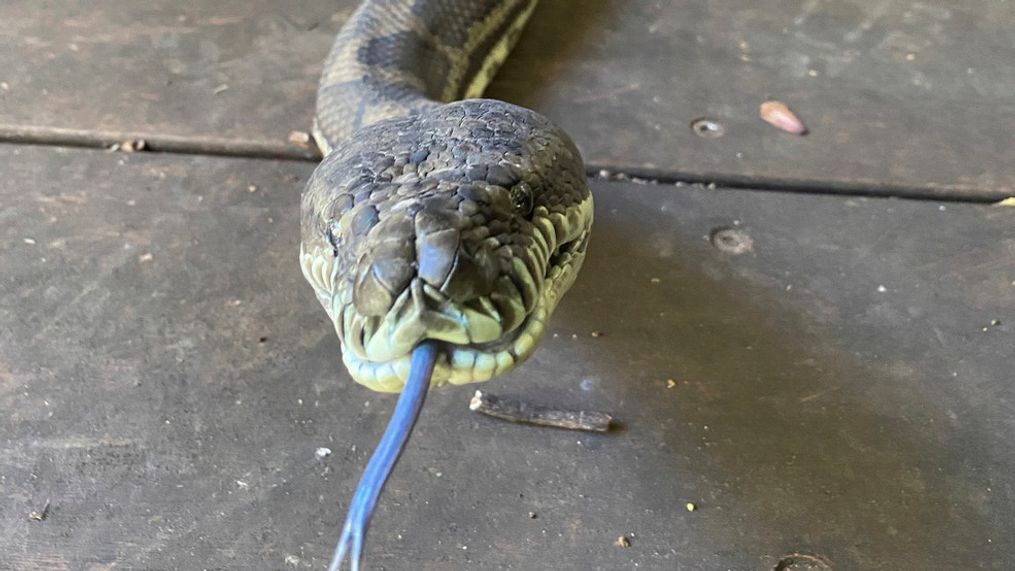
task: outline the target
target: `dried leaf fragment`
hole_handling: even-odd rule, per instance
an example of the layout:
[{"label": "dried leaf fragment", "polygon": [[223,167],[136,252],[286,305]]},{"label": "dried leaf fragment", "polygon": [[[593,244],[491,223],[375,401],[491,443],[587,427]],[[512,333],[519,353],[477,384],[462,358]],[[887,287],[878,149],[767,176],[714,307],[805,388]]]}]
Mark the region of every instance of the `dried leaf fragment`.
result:
[{"label": "dried leaf fragment", "polygon": [[1015,207],[1015,197],[1008,197],[994,204],[1000,206]]},{"label": "dried leaf fragment", "polygon": [[622,535],[617,538],[617,540],[613,543],[617,546],[626,548],[631,546],[631,540],[626,536]]},{"label": "dried leaf fragment", "polygon": [[798,135],[803,135],[807,133],[807,129],[797,116],[783,103],[779,101],[771,100],[761,104],[760,109],[760,116],[763,120],[780,129],[787,132]]}]

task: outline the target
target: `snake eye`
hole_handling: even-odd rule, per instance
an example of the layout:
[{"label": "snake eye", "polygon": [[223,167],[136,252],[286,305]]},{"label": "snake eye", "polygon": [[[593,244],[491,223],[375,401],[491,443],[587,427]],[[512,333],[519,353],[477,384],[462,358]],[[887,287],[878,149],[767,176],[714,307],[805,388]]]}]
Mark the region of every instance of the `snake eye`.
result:
[{"label": "snake eye", "polygon": [[534,200],[532,188],[526,182],[520,182],[510,188],[510,197],[516,213],[526,217],[531,214],[534,206]]}]

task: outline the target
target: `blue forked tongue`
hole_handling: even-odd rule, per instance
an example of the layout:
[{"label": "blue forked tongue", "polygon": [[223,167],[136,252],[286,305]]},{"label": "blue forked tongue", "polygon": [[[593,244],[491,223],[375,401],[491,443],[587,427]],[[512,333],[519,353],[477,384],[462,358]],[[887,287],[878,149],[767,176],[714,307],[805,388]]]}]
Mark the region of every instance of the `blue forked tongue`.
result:
[{"label": "blue forked tongue", "polygon": [[359,571],[362,560],[363,547],[368,526],[383,488],[407,442],[418,417],[427,394],[438,351],[437,341],[424,341],[413,350],[409,377],[398,400],[391,418],[379,443],[367,465],[352,499],[339,541],[328,569],[330,571],[337,571],[349,552],[352,571]]}]

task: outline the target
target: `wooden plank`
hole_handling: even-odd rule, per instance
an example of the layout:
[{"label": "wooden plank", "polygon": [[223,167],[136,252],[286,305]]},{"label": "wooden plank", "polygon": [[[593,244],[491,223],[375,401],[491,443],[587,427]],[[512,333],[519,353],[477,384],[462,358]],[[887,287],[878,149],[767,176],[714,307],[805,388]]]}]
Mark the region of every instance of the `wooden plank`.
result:
[{"label": "wooden plank", "polygon": [[[770,569],[795,552],[824,558],[836,569],[1007,569],[1015,556],[1015,386],[1011,382],[1015,295],[1014,209],[900,200],[842,198],[596,182],[597,220],[586,269],[556,315],[541,348],[527,365],[483,388],[540,404],[610,411],[626,428],[605,436],[519,426],[471,413],[469,388],[435,391],[376,516],[368,550],[374,566],[386,569]],[[266,569],[323,568],[360,471],[386,421],[394,400],[355,386],[341,369],[335,337],[297,268],[298,193],[312,166],[306,163],[6,147],[0,147],[0,399],[0,480],[6,501],[0,524],[0,551],[13,569]],[[28,518],[49,500],[45,521]],[[629,549],[613,545],[621,534],[630,539]],[[317,447],[331,448],[331,456],[316,459]]]},{"label": "wooden plank", "polygon": [[235,143],[269,145],[285,149],[290,130],[309,130],[321,63],[339,27],[358,3],[354,0],[313,1],[241,0],[202,2],[100,0],[93,2],[43,3],[18,0],[0,4],[0,122],[12,130],[16,127],[50,128],[137,134],[145,138],[174,137],[230,139]]},{"label": "wooden plank", "polygon": [[[990,198],[1015,195],[1015,166],[1010,159],[1015,121],[1015,67],[1015,7],[1009,3],[893,0],[847,3],[816,0],[698,0],[619,2],[546,2],[493,86],[495,95],[538,109],[557,120],[573,135],[590,162],[646,175],[677,173],[687,179],[823,191],[837,190],[881,194]],[[780,131],[759,120],[759,105],[770,98],[786,102],[811,131],[800,138]],[[722,125],[726,134],[718,138],[699,137],[689,127],[698,118],[711,118]]]},{"label": "wooden plank", "polygon": [[[562,124],[574,137],[591,165],[651,176],[770,188],[941,196],[986,200],[1015,195],[1015,164],[1010,159],[1015,119],[1015,26],[1015,5],[994,0],[851,3],[811,0],[681,0],[676,2],[556,0],[544,3],[488,94],[536,108]],[[281,2],[277,0],[209,2],[126,2],[119,0],[39,5],[29,0],[13,0],[0,6],[0,113],[0,138],[28,127],[137,133],[154,140],[161,136],[229,140],[271,148],[286,156],[303,154],[285,143],[289,131],[308,129],[319,67],[337,28],[354,6],[354,0]],[[787,102],[807,124],[811,133],[802,139],[780,132],[757,119],[759,103],[771,97]],[[726,132],[721,138],[701,138],[689,126],[701,116],[720,121]]]}]

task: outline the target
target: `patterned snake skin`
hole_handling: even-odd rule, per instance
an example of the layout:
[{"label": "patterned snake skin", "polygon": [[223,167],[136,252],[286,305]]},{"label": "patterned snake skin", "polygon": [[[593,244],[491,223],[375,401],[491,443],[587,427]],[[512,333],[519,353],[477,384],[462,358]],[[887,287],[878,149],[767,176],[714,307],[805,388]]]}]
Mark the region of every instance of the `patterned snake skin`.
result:
[{"label": "patterned snake skin", "polygon": [[409,374],[409,353],[424,339],[444,341],[445,349],[433,373],[432,386],[483,381],[507,371],[532,354],[558,301],[572,284],[583,262],[593,216],[593,205],[579,151],[563,131],[533,111],[496,100],[477,98],[510,50],[535,5],[535,0],[366,0],[343,27],[328,57],[319,90],[313,136],[326,155],[303,192],[300,259],[304,274],[332,321],[341,343],[344,363],[356,381],[376,391],[399,392]]}]

